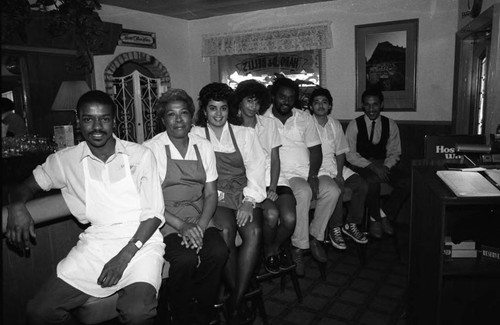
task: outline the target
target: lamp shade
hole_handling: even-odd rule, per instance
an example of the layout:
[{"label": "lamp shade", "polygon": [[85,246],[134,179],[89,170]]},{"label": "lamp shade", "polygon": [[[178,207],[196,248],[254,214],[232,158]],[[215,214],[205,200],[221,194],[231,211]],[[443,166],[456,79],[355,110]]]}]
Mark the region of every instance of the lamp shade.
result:
[{"label": "lamp shade", "polygon": [[80,80],[76,81],[63,81],[60,86],[55,99],[50,110],[55,111],[76,111],[77,102],[82,95],[90,90],[90,89],[86,81]]}]

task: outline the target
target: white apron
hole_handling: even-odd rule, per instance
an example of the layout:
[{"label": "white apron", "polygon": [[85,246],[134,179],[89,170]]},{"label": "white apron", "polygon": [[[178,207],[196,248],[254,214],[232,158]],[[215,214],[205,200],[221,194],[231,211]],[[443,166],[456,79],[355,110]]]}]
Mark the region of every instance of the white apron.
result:
[{"label": "white apron", "polygon": [[282,142],[282,146],[280,147],[281,173],[288,179],[295,177],[299,177],[307,179],[309,171],[309,150],[304,141],[301,130],[297,127],[296,120],[296,116],[293,116],[293,124],[278,125],[282,122],[277,122],[278,126],[278,130],[281,136]]},{"label": "white apron", "polygon": [[[335,134],[329,120],[323,128],[317,121],[314,117],[314,122],[322,143],[322,147],[323,161],[318,175],[327,175],[333,178],[337,175],[337,166],[335,154],[334,150],[335,146],[335,139],[333,136],[329,138],[328,135],[328,129],[332,130],[331,131],[332,135],[336,135]],[[355,174],[352,170],[345,166],[344,166],[342,175],[345,180],[354,174]]]},{"label": "white apron", "polygon": [[95,297],[106,297],[133,283],[140,282],[150,283],[158,291],[161,284],[161,273],[163,262],[164,247],[162,234],[157,230],[132,259],[125,270],[122,277],[115,286],[103,288],[97,284],[97,280],[100,275],[105,264],[112,258],[128,243],[139,227],[141,209],[139,195],[131,175],[128,156],[122,154],[126,177],[114,183],[110,183],[92,179],[89,174],[88,163],[89,156],[83,159],[86,195],[86,215],[91,224],[84,232],[80,234],[78,243],[57,266],[57,275],[64,281],[85,293]]}]

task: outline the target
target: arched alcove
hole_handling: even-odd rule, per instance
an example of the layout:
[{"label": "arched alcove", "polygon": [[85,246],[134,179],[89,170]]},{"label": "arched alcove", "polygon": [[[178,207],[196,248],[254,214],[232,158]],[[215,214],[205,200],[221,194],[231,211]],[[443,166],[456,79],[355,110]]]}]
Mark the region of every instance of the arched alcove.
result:
[{"label": "arched alcove", "polygon": [[117,69],[125,63],[129,62],[133,62],[141,66],[150,71],[155,78],[160,78],[162,88],[166,90],[166,89],[170,88],[170,76],[165,66],[153,56],[139,51],[133,51],[120,54],[107,66],[104,72],[105,85],[107,94],[114,94],[113,83],[113,76]]}]

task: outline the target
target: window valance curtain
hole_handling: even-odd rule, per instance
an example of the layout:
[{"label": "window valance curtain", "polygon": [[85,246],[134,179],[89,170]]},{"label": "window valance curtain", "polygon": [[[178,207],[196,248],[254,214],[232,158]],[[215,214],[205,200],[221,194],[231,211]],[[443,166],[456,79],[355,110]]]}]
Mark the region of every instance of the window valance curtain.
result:
[{"label": "window valance curtain", "polygon": [[307,50],[331,48],[332,46],[331,22],[319,22],[317,23],[286,26],[252,30],[233,33],[215,34],[207,34],[202,36],[202,56],[205,57],[245,54],[302,51]]}]

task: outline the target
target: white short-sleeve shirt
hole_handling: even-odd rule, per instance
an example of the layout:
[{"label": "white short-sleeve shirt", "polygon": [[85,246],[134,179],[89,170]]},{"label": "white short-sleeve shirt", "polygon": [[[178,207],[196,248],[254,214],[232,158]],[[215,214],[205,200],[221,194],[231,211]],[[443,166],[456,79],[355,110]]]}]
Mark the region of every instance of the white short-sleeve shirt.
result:
[{"label": "white short-sleeve shirt", "polygon": [[88,223],[86,215],[86,203],[85,180],[82,160],[87,156],[90,177],[97,180],[107,177],[102,181],[117,182],[126,177],[123,167],[124,161],[123,155],[127,155],[129,160],[132,178],[139,194],[142,211],[140,217],[140,222],[155,217],[164,222],[164,202],[155,160],[151,150],[139,144],[122,140],[114,136],[116,140],[115,152],[106,162],[102,162],[92,154],[86,142],[62,150],[50,155],[44,164],[37,166],[33,173],[35,180],[43,190],[60,189],[67,205],[73,215],[82,223]]},{"label": "white short-sleeve shirt", "polygon": [[[265,170],[265,154],[259,141],[255,129],[246,127],[231,125],[237,145],[241,153],[245,165],[247,180],[247,184],[243,191],[244,198],[252,199],[256,202],[262,202],[266,197]],[[220,141],[210,127],[207,127],[210,133],[210,141],[215,152],[231,153],[236,151],[232,141],[229,130],[228,123],[224,126]],[[206,139],[206,128],[196,126],[191,129],[191,133],[195,134]]]},{"label": "white short-sleeve shirt", "polygon": [[197,159],[196,153],[194,149],[194,145],[197,145],[206,175],[206,183],[217,180],[218,176],[216,166],[216,161],[214,151],[211,143],[206,139],[191,133],[188,134],[189,142],[188,148],[185,157],[182,156],[172,142],[166,132],[162,132],[151,139],[143,143],[144,145],[152,150],[156,159],[158,170],[162,184],[164,180],[167,172],[167,163],[166,150],[165,146],[169,146],[172,159],[181,160],[187,160],[196,161]]},{"label": "white short-sleeve shirt", "polygon": [[[323,161],[320,169],[318,175],[326,175],[334,178],[337,174],[337,169],[336,156],[349,152],[349,146],[341,125],[339,121],[330,116],[328,116],[327,122],[324,127],[319,124],[316,118],[314,118],[315,125],[321,138],[322,144]],[[352,170],[344,166],[342,175],[344,179],[346,179],[355,173]]]},{"label": "white short-sleeve shirt", "polygon": [[[266,116],[257,115],[257,124],[255,125],[255,129],[258,134],[259,140],[266,155],[266,186],[270,185],[271,157],[271,153],[272,149],[282,147],[281,138],[274,120]],[[278,186],[290,186],[288,181],[280,171],[280,176],[278,180]]]},{"label": "white short-sleeve shirt", "polygon": [[299,177],[307,179],[310,165],[309,148],[321,144],[321,141],[312,116],[308,113],[295,108],[292,109],[292,116],[286,120],[285,125],[273,115],[271,106],[264,115],[269,117],[274,120],[280,134],[282,142],[282,147],[280,147],[281,171],[284,176],[288,179],[295,177]]}]

